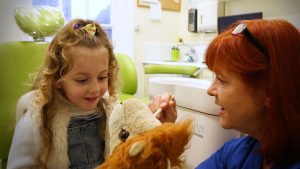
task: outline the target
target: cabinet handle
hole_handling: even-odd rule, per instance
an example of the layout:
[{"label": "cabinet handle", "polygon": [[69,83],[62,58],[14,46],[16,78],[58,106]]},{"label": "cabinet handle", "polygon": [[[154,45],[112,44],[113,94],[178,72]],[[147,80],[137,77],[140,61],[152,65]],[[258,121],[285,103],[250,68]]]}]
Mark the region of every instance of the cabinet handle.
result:
[{"label": "cabinet handle", "polygon": [[203,19],[203,15],[201,13],[200,18],[200,24],[202,24]]}]

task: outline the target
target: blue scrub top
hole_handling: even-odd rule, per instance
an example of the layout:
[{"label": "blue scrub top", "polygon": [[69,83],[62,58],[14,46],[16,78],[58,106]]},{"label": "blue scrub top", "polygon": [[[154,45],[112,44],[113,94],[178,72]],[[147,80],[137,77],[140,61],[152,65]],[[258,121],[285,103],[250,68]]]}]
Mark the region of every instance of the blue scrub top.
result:
[{"label": "blue scrub top", "polygon": [[[234,139],[224,144],[222,148],[221,148],[205,161],[196,167],[196,169],[261,169],[263,161],[263,159],[260,153],[259,152],[259,146],[260,148],[259,142],[254,138],[249,136],[245,136],[237,139]],[[271,169],[300,169],[300,162],[297,163],[292,165],[285,165],[284,167],[280,167],[272,166]]]}]

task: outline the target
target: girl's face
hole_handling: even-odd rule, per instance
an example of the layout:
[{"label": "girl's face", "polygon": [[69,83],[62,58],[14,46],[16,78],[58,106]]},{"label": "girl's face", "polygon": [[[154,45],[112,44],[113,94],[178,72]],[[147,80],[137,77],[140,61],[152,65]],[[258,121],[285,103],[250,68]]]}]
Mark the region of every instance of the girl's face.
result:
[{"label": "girl's face", "polygon": [[266,93],[262,89],[256,88],[252,88],[245,84],[237,74],[224,70],[220,74],[216,74],[216,78],[208,90],[208,94],[215,97],[215,103],[221,106],[219,111],[220,117],[220,122],[222,127],[228,129],[235,129],[253,136],[260,136],[260,128],[263,123],[266,116],[267,108],[266,110],[267,98]]},{"label": "girl's face", "polygon": [[71,69],[63,76],[62,88],[64,91],[65,97],[72,103],[82,109],[88,111],[95,110],[97,104],[108,88],[108,75],[109,59],[109,55],[108,50],[104,47],[92,49],[84,47],[72,47],[68,53],[71,57],[73,65]]}]

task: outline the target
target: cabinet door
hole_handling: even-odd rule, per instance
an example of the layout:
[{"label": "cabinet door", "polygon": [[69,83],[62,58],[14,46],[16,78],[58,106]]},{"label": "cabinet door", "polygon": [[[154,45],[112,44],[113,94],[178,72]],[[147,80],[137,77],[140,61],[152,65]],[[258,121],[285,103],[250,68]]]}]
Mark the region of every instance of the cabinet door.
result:
[{"label": "cabinet door", "polygon": [[217,21],[217,1],[208,1],[206,2],[205,2],[203,6],[204,6],[203,15],[204,16],[203,19],[203,25],[206,26],[212,26],[216,25]]},{"label": "cabinet door", "polygon": [[211,31],[216,30],[217,26],[218,8],[218,2],[216,1],[201,1],[198,5],[198,24],[199,22],[198,29],[201,31]]}]

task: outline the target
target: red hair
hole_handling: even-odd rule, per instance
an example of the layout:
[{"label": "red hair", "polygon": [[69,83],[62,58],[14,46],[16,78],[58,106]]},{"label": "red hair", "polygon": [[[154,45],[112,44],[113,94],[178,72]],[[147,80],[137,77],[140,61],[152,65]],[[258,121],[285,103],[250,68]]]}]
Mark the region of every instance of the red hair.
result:
[{"label": "red hair", "polygon": [[[270,163],[275,163],[279,165],[282,162],[295,162],[300,160],[300,76],[298,75],[300,70],[300,33],[295,27],[286,21],[277,19],[278,20],[250,20],[240,21],[236,23],[214,39],[207,49],[205,60],[208,68],[217,73],[225,69],[233,72],[239,75],[242,81],[249,86],[257,88],[257,86],[267,91],[270,100],[270,104],[266,120],[262,129],[263,135],[261,142],[262,152],[265,159]],[[269,51],[267,56],[262,53],[244,36],[233,36],[231,32],[236,24],[240,22],[246,23],[248,29],[255,38]]]}]

